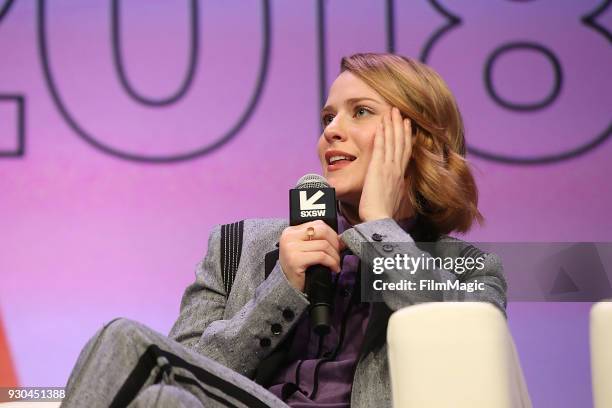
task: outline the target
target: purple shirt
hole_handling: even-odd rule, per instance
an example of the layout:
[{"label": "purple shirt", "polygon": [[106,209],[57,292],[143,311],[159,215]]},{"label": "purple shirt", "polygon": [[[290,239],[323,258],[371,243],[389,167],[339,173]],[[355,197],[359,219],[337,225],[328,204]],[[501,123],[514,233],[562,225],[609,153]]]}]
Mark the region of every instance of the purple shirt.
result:
[{"label": "purple shirt", "polygon": [[[356,283],[359,270],[359,258],[347,250],[342,253],[341,273],[334,275],[334,295],[330,332],[321,338],[311,330],[309,313],[303,313],[296,327],[296,333],[289,350],[289,364],[281,368],[271,382],[270,391],[292,407],[349,407],[354,374],[360,350],[363,343],[371,309],[371,304],[360,302],[360,289]],[[339,214],[338,219],[339,234],[351,226],[343,216]],[[408,229],[411,220],[399,223],[404,229]]]}]

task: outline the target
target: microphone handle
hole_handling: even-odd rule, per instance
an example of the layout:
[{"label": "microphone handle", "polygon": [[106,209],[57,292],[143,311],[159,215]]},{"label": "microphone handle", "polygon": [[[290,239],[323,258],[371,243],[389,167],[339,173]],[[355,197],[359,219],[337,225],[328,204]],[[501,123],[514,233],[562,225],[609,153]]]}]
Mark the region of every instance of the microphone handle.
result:
[{"label": "microphone handle", "polygon": [[312,329],[319,335],[324,335],[330,332],[331,320],[330,312],[333,294],[332,289],[332,274],[330,269],[321,265],[313,265],[306,270],[305,281],[305,288],[308,295],[310,303],[310,314]]}]

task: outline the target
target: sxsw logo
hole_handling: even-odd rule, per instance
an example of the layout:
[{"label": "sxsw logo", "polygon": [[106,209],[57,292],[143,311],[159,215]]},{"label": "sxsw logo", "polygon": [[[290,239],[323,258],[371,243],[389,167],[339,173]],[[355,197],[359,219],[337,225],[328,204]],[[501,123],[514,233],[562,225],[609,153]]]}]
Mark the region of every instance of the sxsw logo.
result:
[{"label": "sxsw logo", "polygon": [[299,191],[300,211],[300,216],[305,218],[306,217],[324,217],[326,213],[326,207],[324,203],[317,204],[317,202],[320,198],[324,196],[323,191],[319,190],[308,199],[306,191]]}]

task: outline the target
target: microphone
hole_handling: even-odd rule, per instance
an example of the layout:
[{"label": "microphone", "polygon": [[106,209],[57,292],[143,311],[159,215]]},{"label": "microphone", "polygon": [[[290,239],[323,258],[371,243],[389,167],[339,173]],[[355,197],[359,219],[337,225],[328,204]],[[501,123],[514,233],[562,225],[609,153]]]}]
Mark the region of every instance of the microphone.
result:
[{"label": "microphone", "polygon": [[[335,189],[331,187],[325,178],[316,174],[307,174],[299,179],[295,188],[290,190],[290,226],[299,225],[309,221],[322,220],[337,233],[337,213]],[[321,265],[312,265],[306,270],[305,281],[305,289],[310,301],[310,315],[312,328],[319,336],[330,332],[330,310],[333,296],[332,289],[332,275],[330,269]]]}]

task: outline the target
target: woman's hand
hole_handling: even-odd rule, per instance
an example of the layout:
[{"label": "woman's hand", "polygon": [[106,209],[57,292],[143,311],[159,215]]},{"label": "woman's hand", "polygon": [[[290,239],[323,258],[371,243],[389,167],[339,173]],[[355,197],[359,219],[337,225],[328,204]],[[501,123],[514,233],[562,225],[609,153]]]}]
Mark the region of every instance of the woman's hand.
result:
[{"label": "woman's hand", "polygon": [[[279,243],[279,261],[283,271],[293,287],[303,292],[305,285],[305,270],[312,265],[323,265],[335,272],[340,272],[340,251],[344,245],[335,231],[324,222],[320,220],[316,220],[299,225],[285,228],[281,235]],[[312,239],[309,240],[308,228],[312,228]]]},{"label": "woman's hand", "polygon": [[399,211],[407,186],[406,181],[404,177],[412,151],[412,139],[411,124],[408,119],[402,119],[399,110],[393,106],[391,113],[384,114],[382,122],[378,125],[374,141],[372,156],[364,183],[359,208],[360,218],[363,222],[386,218],[393,218]]}]

